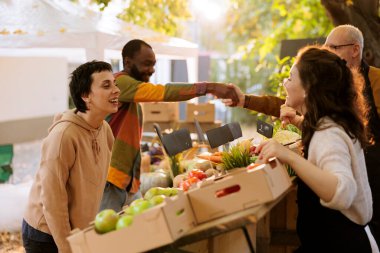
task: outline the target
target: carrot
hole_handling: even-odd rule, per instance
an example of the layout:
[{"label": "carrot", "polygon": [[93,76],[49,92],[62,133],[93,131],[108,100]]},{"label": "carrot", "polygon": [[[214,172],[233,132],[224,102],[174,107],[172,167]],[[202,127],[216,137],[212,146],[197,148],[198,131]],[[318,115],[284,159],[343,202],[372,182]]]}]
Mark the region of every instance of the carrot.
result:
[{"label": "carrot", "polygon": [[222,161],[222,156],[217,156],[214,155],[210,156],[210,161],[217,163],[221,163]]},{"label": "carrot", "polygon": [[222,161],[222,156],[217,156],[213,155],[207,156],[209,155],[197,155],[197,157],[205,160],[208,160],[215,163],[221,163]]}]

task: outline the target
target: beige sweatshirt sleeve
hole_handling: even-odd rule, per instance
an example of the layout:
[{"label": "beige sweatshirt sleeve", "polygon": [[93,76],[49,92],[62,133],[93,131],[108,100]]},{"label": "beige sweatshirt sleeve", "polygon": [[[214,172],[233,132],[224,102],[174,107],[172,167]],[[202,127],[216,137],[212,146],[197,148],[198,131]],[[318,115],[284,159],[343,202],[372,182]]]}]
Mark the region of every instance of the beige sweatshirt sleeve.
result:
[{"label": "beige sweatshirt sleeve", "polygon": [[[43,206],[43,212],[48,226],[60,253],[69,253],[71,252],[69,244],[66,238],[69,234],[71,230],[69,216],[68,205],[69,207],[68,198],[68,193],[66,189],[66,184],[69,178],[69,171],[70,165],[74,160],[75,152],[68,142],[67,138],[63,134],[61,141],[61,145],[47,145],[51,149],[42,151],[45,152],[44,157],[41,162],[41,199]],[[51,141],[59,141],[53,138]]]}]

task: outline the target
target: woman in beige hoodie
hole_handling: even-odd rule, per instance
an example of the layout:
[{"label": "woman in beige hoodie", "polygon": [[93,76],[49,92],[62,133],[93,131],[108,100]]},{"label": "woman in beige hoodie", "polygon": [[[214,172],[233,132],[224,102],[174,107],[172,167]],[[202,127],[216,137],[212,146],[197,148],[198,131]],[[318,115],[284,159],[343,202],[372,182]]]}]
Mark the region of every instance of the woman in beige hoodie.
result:
[{"label": "woman in beige hoodie", "polygon": [[93,220],[98,210],[106,180],[107,172],[114,138],[111,129],[104,119],[108,114],[117,112],[118,106],[118,98],[121,91],[116,87],[110,64],[98,61],[92,61],[79,66],[72,74],[70,84],[70,91],[76,109],[65,112],[60,118],[56,120],[50,128],[48,136],[43,140],[41,163],[31,190],[22,226],[23,241],[27,253],[44,252],[42,253],[57,252],[63,253],[72,252],[66,239],[72,229],[77,228],[83,229]]}]

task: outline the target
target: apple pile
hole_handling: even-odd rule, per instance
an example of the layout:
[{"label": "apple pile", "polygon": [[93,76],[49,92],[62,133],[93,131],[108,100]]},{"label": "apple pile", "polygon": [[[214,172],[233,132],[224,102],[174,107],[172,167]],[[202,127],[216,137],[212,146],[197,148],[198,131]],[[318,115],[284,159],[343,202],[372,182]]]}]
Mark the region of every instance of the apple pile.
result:
[{"label": "apple pile", "polygon": [[95,231],[100,234],[108,233],[109,232],[114,230],[118,230],[131,225],[133,221],[133,217],[132,215],[124,214],[120,215],[115,211],[112,209],[106,209],[101,211],[96,215],[95,220]]},{"label": "apple pile", "polygon": [[141,213],[150,208],[158,205],[162,203],[166,197],[171,197],[177,195],[179,190],[175,188],[171,188],[153,187],[146,192],[143,198],[137,199],[132,202],[129,206],[125,207],[121,213],[119,214],[115,211],[111,209],[106,209],[101,211],[96,215],[95,220],[95,231],[100,234],[107,233],[114,230],[118,230],[123,228],[128,227],[133,223],[133,217]]}]

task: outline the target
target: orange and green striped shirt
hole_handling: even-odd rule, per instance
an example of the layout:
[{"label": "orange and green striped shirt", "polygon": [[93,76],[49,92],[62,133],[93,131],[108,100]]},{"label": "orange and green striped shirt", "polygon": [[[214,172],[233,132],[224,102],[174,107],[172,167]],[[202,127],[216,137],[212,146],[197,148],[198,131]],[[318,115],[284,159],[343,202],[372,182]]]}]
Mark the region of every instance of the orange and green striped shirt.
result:
[{"label": "orange and green striped shirt", "polygon": [[140,147],[140,143],[142,135],[142,127],[143,117],[141,108],[138,102],[159,102],[184,101],[205,94],[206,88],[204,83],[169,83],[165,85],[148,83],[139,81],[131,77],[124,72],[120,72],[115,74],[116,83],[121,92],[119,99],[121,105],[117,113],[109,115],[107,119],[112,129],[115,139],[112,152],[111,162],[109,168],[107,181],[122,189],[126,189],[130,185],[129,191],[133,193],[138,191],[140,183],[140,166],[141,162]]}]

